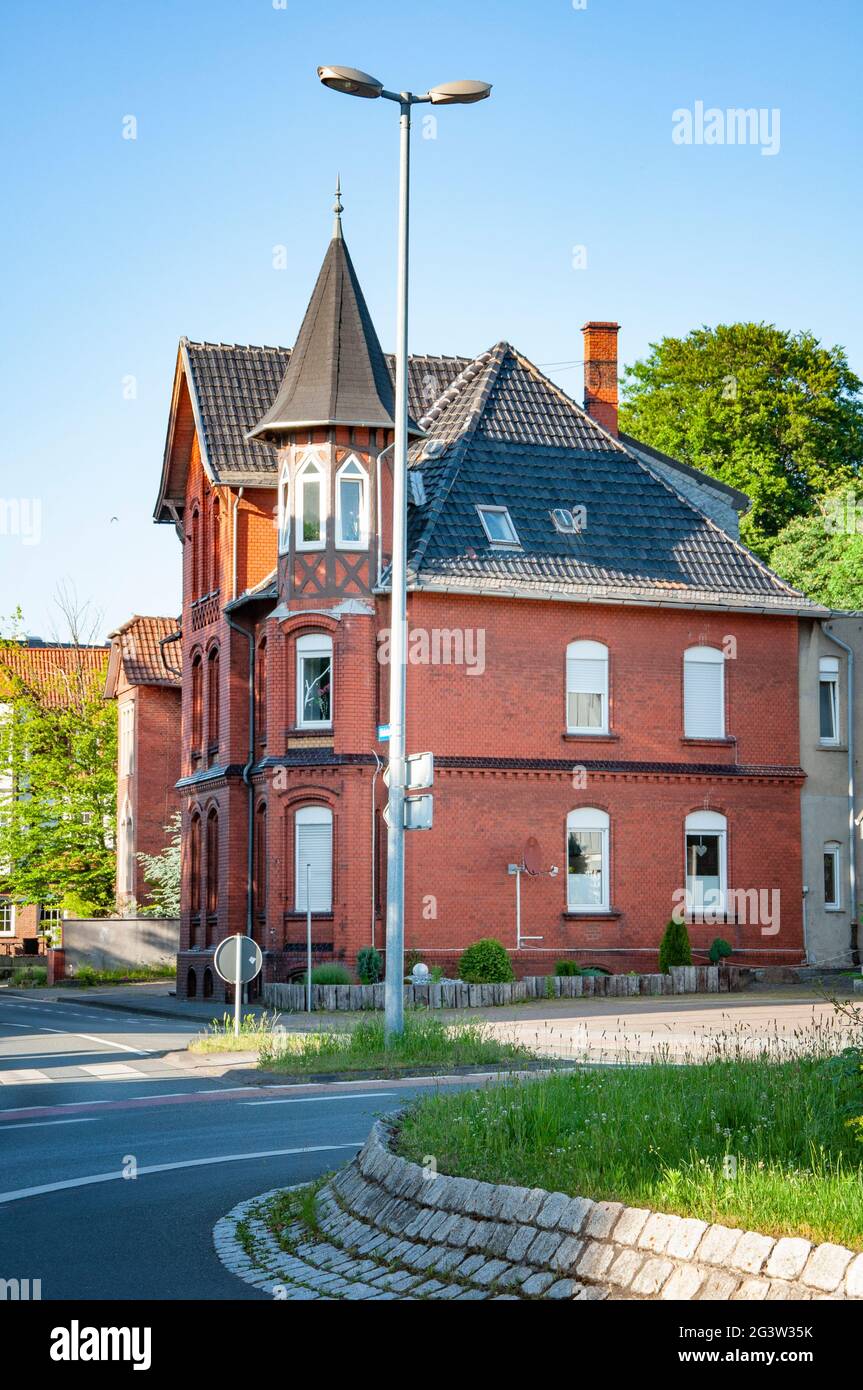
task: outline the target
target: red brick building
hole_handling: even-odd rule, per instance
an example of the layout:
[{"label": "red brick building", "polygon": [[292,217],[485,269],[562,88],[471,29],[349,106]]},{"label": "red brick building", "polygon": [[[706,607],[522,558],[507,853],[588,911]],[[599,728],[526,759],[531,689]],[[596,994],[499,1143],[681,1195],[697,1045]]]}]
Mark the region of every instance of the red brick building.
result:
[{"label": "red brick building", "polygon": [[[822,612],[771,573],[735,539],[741,494],[617,433],[617,324],[585,326],[585,410],[506,342],[472,359],[414,356],[410,363],[408,750],[436,755],[435,828],[407,836],[406,946],[452,971],[462,948],[478,936],[497,935],[512,951],[519,974],[545,970],[563,955],[616,970],[655,969],[660,935],[681,894],[698,950],[720,934],[750,963],[801,960],[800,785],[797,683],[798,619]],[[178,982],[180,993],[218,993],[210,952],[226,933],[247,929],[263,947],[265,978],[284,979],[303,967],[308,863],[316,957],[353,963],[361,945],[383,947],[384,789],[377,729],[387,718],[388,565],[391,523],[392,361],[382,353],[338,220],[294,350],[180,342],[156,520],[174,523],[183,546],[183,699],[184,897]],[[521,878],[522,932],[530,939],[516,952],[515,880],[507,869],[525,858],[529,866],[559,870]]]},{"label": "red brick building", "polygon": [[175,785],[181,774],[181,690],[182,686],[180,632],[176,618],[135,616],[110,635],[111,645],[104,697],[117,700],[118,726],[117,846],[116,902],[119,913],[129,913],[148,901],[148,889],[138,854],[159,855],[169,840],[165,829],[181,802]]}]

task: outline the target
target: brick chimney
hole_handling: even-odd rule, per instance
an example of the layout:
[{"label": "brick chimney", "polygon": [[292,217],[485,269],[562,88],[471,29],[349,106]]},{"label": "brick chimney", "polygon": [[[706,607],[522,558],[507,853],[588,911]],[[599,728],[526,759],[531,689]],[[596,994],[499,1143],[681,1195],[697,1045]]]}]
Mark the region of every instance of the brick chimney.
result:
[{"label": "brick chimney", "polygon": [[584,407],[587,413],[612,435],[618,437],[617,337],[620,325],[614,322],[590,321],[582,327],[584,352]]}]

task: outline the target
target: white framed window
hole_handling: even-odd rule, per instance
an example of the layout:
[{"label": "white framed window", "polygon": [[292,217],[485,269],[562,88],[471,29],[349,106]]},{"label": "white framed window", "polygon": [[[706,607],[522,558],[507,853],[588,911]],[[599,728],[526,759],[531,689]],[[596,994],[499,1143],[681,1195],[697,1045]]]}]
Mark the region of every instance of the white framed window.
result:
[{"label": "white framed window", "polygon": [[566,725],[568,733],[608,733],[608,649],[601,643],[586,640],[569,643],[566,652]]},{"label": "white framed window", "polygon": [[842,904],[841,886],[842,882],[841,867],[841,845],[837,842],[829,842],[824,846],[823,857],[823,873],[824,907],[829,910],[841,910]]},{"label": "white framed window", "polygon": [[332,680],[333,650],[332,639],[324,634],[310,634],[298,638],[296,645],[297,671],[297,726],[303,728],[328,727],[332,726]]},{"label": "white framed window", "polygon": [[609,817],[606,812],[593,808],[579,808],[569,813],[567,820],[566,860],[567,864],[567,909],[572,912],[595,912],[609,909]]},{"label": "white framed window", "polygon": [[332,811],[319,805],[300,808],[295,814],[295,910],[306,912],[310,900],[312,912],[328,912],[332,910]]},{"label": "white framed window", "polygon": [[278,545],[280,554],[287,552],[289,548],[290,534],[290,467],[287,459],[282,467],[279,483],[278,496]]},{"label": "white framed window", "polygon": [[725,659],[722,650],[705,646],[688,648],[684,654],[684,731],[687,738],[725,738]]},{"label": "white framed window", "polygon": [[15,903],[7,896],[0,896],[0,936],[13,936],[16,932],[16,910]]},{"label": "white framed window", "polygon": [[134,770],[135,707],[133,699],[128,699],[121,704],[119,712],[118,749],[119,776],[131,776]]},{"label": "white framed window", "polygon": [[507,546],[514,546],[520,544],[518,536],[508,510],[505,506],[487,505],[478,505],[476,509],[478,513],[488,540],[494,545]]},{"label": "white framed window", "polygon": [[336,543],[339,548],[364,549],[368,543],[368,476],[355,456],[351,456],[338,471],[336,479]]},{"label": "white framed window", "polygon": [[822,657],[819,662],[819,737],[822,744],[839,744],[839,659],[831,657]]},{"label": "white framed window", "polygon": [[727,895],[726,871],[727,859],[727,822],[725,816],[718,812],[700,811],[686,816],[685,835],[686,911],[691,912],[711,911],[725,912]]},{"label": "white framed window", "polygon": [[327,513],[323,471],[314,460],[308,459],[301,468],[296,479],[296,521],[295,542],[297,549],[306,550],[322,548],[325,543],[325,522]]}]

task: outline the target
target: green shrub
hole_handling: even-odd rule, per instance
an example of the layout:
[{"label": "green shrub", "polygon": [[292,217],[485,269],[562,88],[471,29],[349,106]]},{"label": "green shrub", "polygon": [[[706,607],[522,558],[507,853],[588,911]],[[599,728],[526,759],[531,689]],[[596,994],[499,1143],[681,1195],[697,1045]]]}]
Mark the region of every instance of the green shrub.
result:
[{"label": "green shrub", "polygon": [[356,964],[357,974],[361,984],[372,985],[377,983],[381,980],[383,968],[382,957],[374,946],[365,946],[358,951]]},{"label": "green shrub", "polygon": [[685,923],[672,920],[668,923],[660,945],[659,954],[659,969],[661,973],[668,973],[672,966],[692,965],[692,961],[690,940]]},{"label": "green shrub", "polygon": [[557,962],[555,968],[555,976],[562,977],[577,976],[582,974],[582,969],[578,963],[574,961],[565,959]]},{"label": "green shrub", "polygon": [[[335,963],[329,963],[312,968],[312,985],[347,985],[352,983],[350,972],[342,965]],[[301,983],[306,984],[306,973],[299,978]]]},{"label": "green shrub", "polygon": [[10,981],[13,986],[28,987],[37,987],[44,986],[47,982],[47,968],[30,966],[28,967],[17,967],[11,972]]},{"label": "green shrub", "polygon": [[712,964],[716,965],[719,964],[722,958],[729,956],[733,953],[733,947],[723,938],[717,936],[712,943],[709,950],[709,958]]},{"label": "green shrub", "polygon": [[507,951],[497,939],[487,938],[475,942],[466,949],[460,958],[459,967],[460,978],[467,983],[508,983],[515,978]]}]

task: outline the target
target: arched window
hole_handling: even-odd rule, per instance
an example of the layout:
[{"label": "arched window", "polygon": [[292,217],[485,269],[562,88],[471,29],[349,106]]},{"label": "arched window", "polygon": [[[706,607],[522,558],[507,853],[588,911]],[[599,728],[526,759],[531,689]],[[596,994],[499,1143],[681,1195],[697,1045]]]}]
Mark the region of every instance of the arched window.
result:
[{"label": "arched window", "polygon": [[267,803],[261,803],[257,809],[255,817],[254,840],[254,865],[253,898],[256,917],[262,920],[266,917],[267,893],[268,843],[267,838]]},{"label": "arched window", "polygon": [[686,650],[684,654],[684,731],[687,738],[725,738],[724,654],[720,649],[704,646],[696,646]]},{"label": "arched window", "polygon": [[368,543],[368,480],[366,472],[355,457],[351,456],[339,469],[336,480],[336,544],[341,548],[364,549]]},{"label": "arched window", "polygon": [[839,740],[839,659],[831,657],[822,657],[819,662],[819,732],[820,742],[824,744],[837,744]]},{"label": "arched window", "polygon": [[333,647],[332,640],[327,634],[308,634],[299,638],[296,643],[297,685],[297,725],[302,728],[330,727],[332,723],[332,685]]},{"label": "arched window", "polygon": [[213,807],[207,816],[206,855],[206,910],[208,930],[207,934],[209,943],[210,928],[218,914],[219,888],[219,832],[218,811]]},{"label": "arched window", "polygon": [[608,733],[608,649],[601,643],[586,640],[569,643],[566,654],[566,709],[567,731],[571,733]]},{"label": "arched window", "polygon": [[285,553],[289,550],[290,538],[290,470],[289,463],[286,459],[283,465],[280,476],[278,495],[278,537],[279,553]]},{"label": "arched window", "polygon": [[256,654],[255,675],[255,725],[256,741],[260,744],[265,746],[267,741],[267,638],[263,637],[258,645]]},{"label": "arched window", "polygon": [[119,821],[117,857],[119,896],[127,901],[135,896],[136,878],[135,870],[136,866],[133,815],[128,795],[124,801]]},{"label": "arched window", "polygon": [[567,906],[570,912],[592,912],[608,910],[610,904],[609,885],[609,817],[607,813],[595,808],[577,808],[567,816]]},{"label": "arched window", "polygon": [[190,566],[191,571],[190,578],[190,591],[191,599],[195,600],[200,596],[201,560],[200,509],[196,506],[192,509],[189,528],[189,535],[191,555]]},{"label": "arched window", "polygon": [[703,810],[686,816],[685,827],[686,910],[695,913],[705,910],[724,912],[726,907],[727,823],[725,816],[717,812]]},{"label": "arched window", "polygon": [[191,673],[191,746],[193,756],[200,755],[202,744],[203,698],[203,669],[201,653],[197,653],[193,659]]},{"label": "arched window", "polygon": [[212,998],[214,990],[214,979],[212,971],[208,965],[203,972],[202,993],[202,998]]},{"label": "arched window", "polygon": [[321,806],[310,806],[299,809],[295,816],[295,910],[304,913],[310,900],[312,912],[330,912],[332,908],[332,837],[333,821],[331,809]]},{"label": "arched window", "polygon": [[210,576],[209,587],[211,592],[219,592],[221,579],[221,504],[218,496],[214,496],[212,504],[211,521],[210,564]]},{"label": "arched window", "polygon": [[325,541],[326,498],[324,492],[324,474],[316,463],[310,459],[303,465],[297,477],[296,520],[295,542],[297,549],[314,549],[321,548]]},{"label": "arched window", "polygon": [[195,812],[192,816],[190,824],[189,849],[189,878],[188,882],[191,920],[195,925],[200,919],[202,893],[201,870],[201,819],[199,813]]},{"label": "arched window", "polygon": [[220,720],[219,679],[219,651],[216,646],[209,652],[208,659],[207,721],[208,729],[208,752],[218,752]]},{"label": "arched window", "polygon": [[195,998],[197,991],[197,978],[194,968],[190,968],[187,973],[187,985],[186,992],[187,998]]}]

